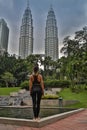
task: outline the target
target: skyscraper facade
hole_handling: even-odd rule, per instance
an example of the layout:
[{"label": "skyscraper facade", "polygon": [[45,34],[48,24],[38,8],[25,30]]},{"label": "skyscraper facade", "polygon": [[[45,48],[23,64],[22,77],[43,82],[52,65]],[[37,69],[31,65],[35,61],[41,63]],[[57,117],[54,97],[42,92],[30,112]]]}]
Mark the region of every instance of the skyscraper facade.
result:
[{"label": "skyscraper facade", "polygon": [[7,25],[7,24],[4,19],[0,19],[0,54],[4,54],[2,53],[7,52],[8,48],[8,43],[9,33],[9,29]]},{"label": "skyscraper facade", "polygon": [[33,53],[33,21],[31,11],[29,7],[29,0],[27,0],[27,7],[24,13],[22,20],[22,24],[20,30],[19,46],[19,56],[23,59],[24,59],[28,56]]},{"label": "skyscraper facade", "polygon": [[59,48],[58,50],[58,35],[57,22],[55,16],[54,11],[52,7],[53,6],[51,6],[49,11],[48,12],[46,23],[45,34],[45,56],[49,56],[53,59],[52,60],[56,61],[59,57],[58,52]]}]

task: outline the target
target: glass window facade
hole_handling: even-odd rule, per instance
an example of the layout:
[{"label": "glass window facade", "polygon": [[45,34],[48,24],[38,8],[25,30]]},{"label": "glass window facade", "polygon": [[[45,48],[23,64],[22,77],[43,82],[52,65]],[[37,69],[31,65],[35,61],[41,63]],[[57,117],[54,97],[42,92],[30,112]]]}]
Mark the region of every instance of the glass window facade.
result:
[{"label": "glass window facade", "polygon": [[0,53],[5,52],[9,51],[8,50],[8,43],[9,33],[9,29],[7,25],[7,24],[4,19],[0,19]]},{"label": "glass window facade", "polygon": [[27,7],[24,13],[22,20],[22,24],[20,28],[20,32],[19,45],[19,56],[23,59],[24,59],[28,56],[33,53],[33,21],[31,11],[29,7],[29,5],[27,5]]},{"label": "glass window facade", "polygon": [[58,53],[59,55],[58,50],[59,50],[58,47],[58,37],[57,24],[54,12],[52,6],[48,12],[46,23],[45,34],[45,54],[46,56],[50,56],[52,59],[53,60],[57,60],[59,57]]}]

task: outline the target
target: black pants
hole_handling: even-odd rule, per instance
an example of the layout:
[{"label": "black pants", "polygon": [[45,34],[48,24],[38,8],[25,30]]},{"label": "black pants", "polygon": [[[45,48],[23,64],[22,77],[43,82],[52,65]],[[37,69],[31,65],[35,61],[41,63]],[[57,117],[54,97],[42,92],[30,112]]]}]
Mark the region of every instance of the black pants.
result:
[{"label": "black pants", "polygon": [[38,118],[40,110],[40,103],[42,95],[41,91],[35,91],[32,93],[32,97],[33,107],[34,118]]}]

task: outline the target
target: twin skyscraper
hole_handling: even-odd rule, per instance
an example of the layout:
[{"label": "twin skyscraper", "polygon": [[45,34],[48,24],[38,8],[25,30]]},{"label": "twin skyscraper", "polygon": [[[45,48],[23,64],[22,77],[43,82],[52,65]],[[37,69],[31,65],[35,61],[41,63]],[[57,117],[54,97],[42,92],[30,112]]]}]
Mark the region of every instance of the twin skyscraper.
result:
[{"label": "twin skyscraper", "polygon": [[[32,54],[33,54],[33,47],[34,43],[33,30],[34,29],[33,26],[33,21],[31,11],[29,5],[29,0],[27,2],[27,8],[26,8],[22,19],[22,23],[20,29],[19,47],[19,56],[24,59],[28,56]],[[57,60],[59,57],[58,49],[59,51],[58,44],[58,32],[57,23],[54,11],[52,7],[53,6],[51,6],[48,12],[46,23],[45,32],[45,56],[49,56],[53,59],[51,60]]]},{"label": "twin skyscraper", "polygon": [[[34,36],[33,32],[34,32],[33,24],[33,20],[31,11],[29,5],[29,0],[27,0],[27,8],[26,8],[22,19],[22,23],[20,29],[19,46],[19,56],[23,59],[24,59],[28,56],[32,54],[33,54],[34,43],[35,39],[34,41]],[[58,32],[57,23],[54,11],[52,7],[51,5],[49,9],[46,22],[44,44],[45,44],[45,48],[43,48],[43,50],[45,49],[45,56],[50,56],[54,61],[58,59],[59,57],[58,39]],[[4,19],[0,19],[0,54],[4,54],[2,53],[7,52],[8,46],[9,29]]]}]

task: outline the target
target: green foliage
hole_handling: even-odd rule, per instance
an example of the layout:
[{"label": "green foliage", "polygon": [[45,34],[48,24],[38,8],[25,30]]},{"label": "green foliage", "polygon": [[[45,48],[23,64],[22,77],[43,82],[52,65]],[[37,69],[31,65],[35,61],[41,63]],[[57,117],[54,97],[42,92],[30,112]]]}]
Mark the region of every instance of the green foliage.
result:
[{"label": "green foliage", "polygon": [[0,87],[5,87],[6,85],[5,81],[0,79]]},{"label": "green foliage", "polygon": [[2,75],[2,79],[4,80],[11,81],[9,80],[14,80],[13,74],[9,73],[11,72],[6,72]]},{"label": "green foliage", "polygon": [[58,95],[55,95],[47,94],[43,96],[42,95],[42,99],[58,99]]},{"label": "green foliage", "polygon": [[[11,56],[7,53],[6,53],[2,56],[0,56],[0,86],[4,86],[5,83],[9,88],[8,80],[7,82],[6,77],[2,77],[2,75],[4,75],[6,73],[11,73],[16,80],[15,86],[20,86],[20,84],[26,80],[27,80],[27,75],[29,75],[32,73],[34,65],[38,62],[42,64],[40,65],[44,65],[44,70],[42,70],[40,71],[42,75],[44,80],[46,80],[45,82],[45,86],[48,87],[69,87],[70,83],[68,80],[75,84],[73,85],[82,84],[87,84],[87,27],[85,27],[80,30],[80,31],[75,32],[75,37],[73,37],[73,39],[69,36],[65,37],[63,41],[64,45],[62,49],[61,47],[61,52],[65,55],[56,61],[53,61],[49,56],[42,59],[41,55],[29,55],[26,59],[22,59],[20,58],[16,59],[15,55]],[[2,79],[2,78],[6,81],[5,82],[1,81]],[[54,80],[61,80],[59,81],[53,81]],[[63,81],[66,79],[68,81]],[[53,80],[51,81],[53,82],[49,81],[47,80]],[[87,89],[87,87],[83,88],[86,89]],[[71,89],[75,89],[74,87]],[[28,86],[27,87],[28,89]]]},{"label": "green foliage", "polygon": [[70,88],[72,92],[79,93],[85,90],[87,90],[87,85],[83,84],[84,85],[76,85],[72,86],[72,84]]},{"label": "green foliage", "polygon": [[[65,80],[65,81],[54,80],[50,80],[48,81],[44,81],[44,84],[45,88],[62,88],[69,87],[70,86],[70,82]],[[27,81],[22,82],[20,86],[22,89],[30,90],[29,89],[29,81],[25,80]]]},{"label": "green foliage", "polygon": [[26,81],[22,82],[20,86],[22,90],[23,89],[29,90],[29,81]]},{"label": "green foliage", "polygon": [[70,85],[70,81],[64,80],[65,81],[57,80],[47,80],[49,81],[44,81],[44,84],[46,88],[53,88],[51,87],[56,88],[63,88],[71,86]]},{"label": "green foliage", "polygon": [[14,74],[12,74],[9,72],[5,72],[1,77],[4,82],[6,82],[6,87],[8,87],[8,83],[10,83],[14,81],[15,79],[13,75]]}]

